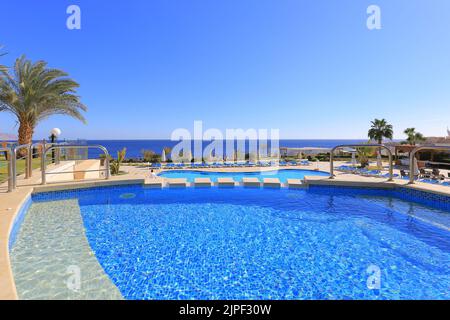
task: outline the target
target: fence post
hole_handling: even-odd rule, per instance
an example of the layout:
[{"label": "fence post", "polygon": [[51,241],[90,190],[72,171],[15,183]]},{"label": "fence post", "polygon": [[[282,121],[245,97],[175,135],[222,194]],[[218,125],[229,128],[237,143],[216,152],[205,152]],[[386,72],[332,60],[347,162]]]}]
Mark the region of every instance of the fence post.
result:
[{"label": "fence post", "polygon": [[45,140],[44,139],[42,144],[41,159],[41,184],[44,185],[46,184],[46,146]]},{"label": "fence post", "polygon": [[28,155],[27,160],[28,158],[27,173],[27,178],[31,178],[32,176],[33,167],[32,169],[33,154],[33,144],[30,144],[28,148]]},{"label": "fence post", "polygon": [[11,147],[7,153],[8,154],[9,152],[8,170],[8,192],[12,192],[14,188],[14,175],[13,177],[14,172],[13,167],[13,160],[12,151]]},{"label": "fence post", "polygon": [[105,178],[107,181],[110,177],[110,173],[109,154],[105,154]]},{"label": "fence post", "polygon": [[330,175],[329,179],[333,179],[335,178],[334,173],[334,153],[336,149],[337,148],[333,148],[330,153]]}]

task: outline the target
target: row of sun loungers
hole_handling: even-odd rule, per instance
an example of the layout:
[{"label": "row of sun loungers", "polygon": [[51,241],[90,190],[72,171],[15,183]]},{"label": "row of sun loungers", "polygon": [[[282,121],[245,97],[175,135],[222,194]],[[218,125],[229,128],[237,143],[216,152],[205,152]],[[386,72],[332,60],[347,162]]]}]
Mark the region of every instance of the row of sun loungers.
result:
[{"label": "row of sun loungers", "polygon": [[[426,183],[443,185],[446,186],[450,186],[450,173],[447,173],[447,177],[443,174],[441,173],[439,169],[435,168],[430,171],[428,171],[424,169],[419,169],[419,174],[415,178],[417,181]],[[408,177],[409,179],[409,175],[408,173]]]},{"label": "row of sun loungers", "polygon": [[[349,166],[344,165],[337,167],[336,170],[348,173],[357,174],[363,176],[372,177],[389,178],[389,173],[382,173],[381,170],[370,170],[363,168],[358,168],[353,166]],[[394,174],[394,177],[398,177],[398,174]]]},{"label": "row of sun loungers", "polygon": [[[430,173],[423,169],[419,169],[419,174],[415,175],[415,180],[421,182],[434,184],[438,184],[446,186],[450,186],[450,173],[448,173],[448,177],[440,173],[439,169],[433,169]],[[389,173],[383,173],[379,170],[370,170],[362,168],[358,168],[351,166],[343,165],[335,169],[337,170],[348,173],[358,174],[362,176],[372,177],[389,178]],[[409,179],[409,172],[405,170],[400,170],[400,177],[398,174],[394,174],[394,178]]]},{"label": "row of sun loungers", "polygon": [[163,164],[159,163],[151,164],[150,168],[155,169],[184,169],[188,168],[191,169],[214,168],[244,167],[263,167],[286,166],[308,166],[312,164],[307,160],[303,160],[301,161],[289,161],[291,162],[281,161],[278,162],[274,161],[266,162],[262,161],[254,162],[230,162],[198,163],[171,163]]}]

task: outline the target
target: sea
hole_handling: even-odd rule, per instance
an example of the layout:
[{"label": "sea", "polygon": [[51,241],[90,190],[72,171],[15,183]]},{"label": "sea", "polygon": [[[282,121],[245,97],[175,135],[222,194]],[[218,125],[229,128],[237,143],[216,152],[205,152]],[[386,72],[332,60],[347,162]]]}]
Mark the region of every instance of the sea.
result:
[{"label": "sea", "polygon": [[[168,147],[172,148],[179,143],[179,141],[165,140],[82,140],[78,141],[68,141],[66,142],[93,145],[103,145],[113,157],[117,157],[117,152],[126,147],[126,158],[142,158],[142,150],[151,150],[158,154],[162,153],[163,148]],[[316,140],[294,139],[288,140],[279,140],[279,147],[298,148],[307,147],[330,148],[338,145],[347,144],[357,144],[366,143],[368,139],[352,140],[337,140],[333,139],[327,140]],[[97,149],[89,149],[89,158],[97,158],[101,153],[101,151]],[[202,143],[203,149],[212,142],[210,141],[203,141]],[[249,141],[246,141],[245,145],[248,151]],[[226,142],[224,142],[224,153],[226,153]],[[267,144],[267,148],[271,148],[270,141]],[[237,143],[235,142],[235,147],[237,150]]]}]

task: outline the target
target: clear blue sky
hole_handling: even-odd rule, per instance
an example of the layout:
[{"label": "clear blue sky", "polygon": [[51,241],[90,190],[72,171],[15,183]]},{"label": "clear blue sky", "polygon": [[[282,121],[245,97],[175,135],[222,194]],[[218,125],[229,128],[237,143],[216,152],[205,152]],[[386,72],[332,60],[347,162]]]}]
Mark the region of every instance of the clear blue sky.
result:
[{"label": "clear blue sky", "polygon": [[[370,119],[385,118],[394,125],[396,138],[402,138],[404,128],[413,126],[426,135],[443,135],[450,122],[450,1],[446,0],[326,0],[131,0],[127,1],[85,0],[22,1],[3,0],[1,5],[0,42],[9,54],[0,61],[10,65],[16,57],[24,53],[33,60],[44,59],[52,66],[65,70],[82,85],[79,92],[88,108],[88,126],[67,118],[55,117],[39,124],[34,138],[45,138],[52,127],[61,127],[64,138],[113,139],[169,138],[173,129],[181,127],[192,128],[193,120],[202,120],[207,128],[280,128],[282,138],[365,138]],[[381,6],[382,30],[370,31],[366,28],[366,9],[371,3]],[[82,30],[66,29],[66,8],[71,4],[80,5],[82,12]],[[13,117],[2,114],[0,118],[0,132],[16,132]]]}]

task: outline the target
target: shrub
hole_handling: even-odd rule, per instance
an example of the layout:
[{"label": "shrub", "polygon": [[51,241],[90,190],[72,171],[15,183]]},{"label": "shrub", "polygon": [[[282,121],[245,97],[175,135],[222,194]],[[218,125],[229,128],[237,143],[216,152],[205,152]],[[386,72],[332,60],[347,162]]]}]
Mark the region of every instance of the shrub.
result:
[{"label": "shrub", "polygon": [[117,152],[117,160],[115,160],[111,163],[110,167],[112,176],[113,175],[116,175],[120,173],[120,167],[125,158],[126,154],[126,148],[121,149],[123,150]]}]

